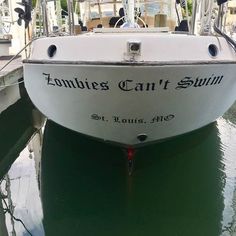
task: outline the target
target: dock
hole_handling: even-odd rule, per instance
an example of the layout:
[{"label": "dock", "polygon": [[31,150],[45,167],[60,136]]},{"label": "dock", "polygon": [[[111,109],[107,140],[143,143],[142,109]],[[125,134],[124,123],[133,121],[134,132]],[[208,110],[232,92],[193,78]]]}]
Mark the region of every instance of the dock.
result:
[{"label": "dock", "polygon": [[[0,72],[0,91],[4,89],[4,87],[9,85],[14,84],[18,82],[18,80],[23,78],[23,69],[22,58],[20,57],[18,57],[15,59],[1,71]],[[1,68],[14,56],[0,56],[0,68]]]},{"label": "dock", "polygon": [[20,88],[18,84],[21,79],[23,79],[23,68],[22,59],[21,57],[17,57],[13,60],[5,67],[4,67],[9,61],[14,56],[0,56],[0,107],[0,113],[4,111],[9,107],[21,98]]}]

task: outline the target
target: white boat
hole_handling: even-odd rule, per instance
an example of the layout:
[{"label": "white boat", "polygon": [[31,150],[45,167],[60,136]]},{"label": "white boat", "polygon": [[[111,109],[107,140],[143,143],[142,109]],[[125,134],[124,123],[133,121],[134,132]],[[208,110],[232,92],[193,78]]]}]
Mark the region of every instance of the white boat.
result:
[{"label": "white boat", "polygon": [[[82,3],[89,5],[91,10],[91,4],[98,7],[99,19],[88,19],[83,23],[89,26],[89,31],[78,35],[73,35],[74,27],[73,21],[69,26],[71,36],[44,37],[33,41],[31,56],[24,61],[24,75],[25,85],[31,99],[38,109],[50,119],[67,128],[96,138],[126,146],[132,146],[143,145],[193,131],[214,121],[226,111],[233,103],[236,97],[236,63],[235,44],[221,30],[222,9],[226,1],[218,1],[219,11],[214,33],[212,21],[214,5],[214,0],[198,1],[193,1],[193,14],[190,21],[188,18],[178,25],[174,13],[175,0],[155,1],[157,12],[148,11],[153,1],[123,1],[124,15],[120,21],[124,20],[121,26],[116,22],[115,27],[107,24],[109,17],[102,15],[102,7],[106,2],[101,0],[94,2],[90,1]],[[69,15],[69,20],[73,20],[73,14]]]}]

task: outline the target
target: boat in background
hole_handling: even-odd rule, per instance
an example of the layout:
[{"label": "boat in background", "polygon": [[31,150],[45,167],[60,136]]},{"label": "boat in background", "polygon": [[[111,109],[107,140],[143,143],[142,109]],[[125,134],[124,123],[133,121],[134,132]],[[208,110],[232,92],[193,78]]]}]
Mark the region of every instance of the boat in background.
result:
[{"label": "boat in background", "polygon": [[[47,22],[46,1],[43,1],[44,31],[45,36],[34,40],[31,45],[32,50],[29,58],[24,61],[24,73],[25,85],[29,95],[33,102],[40,111],[50,119],[67,128],[102,140],[126,146],[135,146],[147,144],[189,132],[204,126],[214,121],[226,111],[234,103],[236,96],[236,64],[235,43],[230,37],[223,33],[223,25],[224,9],[227,0],[217,0],[218,17],[215,12],[216,6],[213,0],[193,1],[192,15],[190,19],[187,1],[164,0],[160,1],[135,1],[127,0],[110,2],[106,0],[95,1],[91,0],[80,3],[81,19],[75,24],[74,1],[70,0],[68,6],[68,32],[49,32]],[[181,12],[178,8],[184,8],[185,16],[181,20]],[[121,4],[121,8],[117,8],[117,4]],[[106,8],[109,3],[112,8]],[[91,11],[96,8],[96,12]]]},{"label": "boat in background", "polygon": [[8,25],[5,25],[4,22],[7,18],[8,20],[9,12],[9,8],[7,4],[3,1],[1,0],[0,3],[0,56],[4,56],[9,55],[9,49],[11,45],[11,35],[8,34],[8,29],[9,29]]}]

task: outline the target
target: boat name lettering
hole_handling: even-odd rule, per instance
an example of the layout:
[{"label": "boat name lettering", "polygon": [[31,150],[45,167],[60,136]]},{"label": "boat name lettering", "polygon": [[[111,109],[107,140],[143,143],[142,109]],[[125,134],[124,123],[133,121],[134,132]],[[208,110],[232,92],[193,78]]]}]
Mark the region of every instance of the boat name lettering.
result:
[{"label": "boat name lettering", "polygon": [[221,80],[225,77],[223,75],[217,76],[213,74],[210,77],[200,78],[199,77],[195,78],[195,81],[192,77],[188,76],[184,77],[182,80],[178,82],[178,86],[174,89],[185,89],[189,87],[193,87],[195,88],[205,86],[211,86],[219,84],[223,81]]},{"label": "boat name lettering", "polygon": [[72,79],[64,79],[52,78],[50,74],[48,73],[43,73],[47,82],[47,85],[60,87],[69,88],[75,88],[93,90],[109,90],[108,81],[104,82],[89,82],[87,78],[84,80],[79,80],[79,79],[75,77]]},{"label": "boat name lettering", "polygon": [[[83,79],[75,77],[71,79],[65,79],[53,78],[50,73],[42,73],[46,81],[48,86],[51,86],[65,88],[72,88],[84,90],[92,90],[105,91],[110,90],[110,86],[108,81],[91,81],[87,78]],[[150,92],[160,90],[158,89],[164,90],[168,90],[171,83],[168,79],[160,79],[155,82],[138,82],[131,79],[128,79],[119,81],[117,85],[119,89],[125,92],[131,92],[129,91],[140,92]],[[223,82],[224,75],[215,75],[213,74],[209,77],[197,77],[195,78],[190,76],[186,76],[177,83],[176,90],[186,89],[190,87],[194,88],[219,85]]]},{"label": "boat name lettering", "polygon": [[115,123],[124,124],[142,124],[151,123],[149,124],[158,123],[167,122],[172,120],[176,117],[175,116],[174,114],[164,115],[156,115],[152,118],[150,119],[146,119],[139,117],[125,117],[118,115],[113,115],[110,120],[110,118],[108,118],[101,114],[97,114],[95,113],[90,116],[90,118],[93,120],[101,122],[106,122],[111,121]]},{"label": "boat name lettering", "polygon": [[142,124],[147,122],[142,118],[135,118],[137,117],[133,118],[123,118],[119,116],[115,115],[117,116],[112,116],[114,124],[115,123],[130,124]]},{"label": "boat name lettering", "polygon": [[102,121],[108,121],[104,119],[106,118],[102,115],[94,114],[93,114],[91,115],[91,119],[99,121],[99,120]]},{"label": "boat name lettering", "polygon": [[164,116],[163,115],[159,116],[161,115],[156,116],[151,119],[150,123],[156,123],[165,121],[169,121],[175,118],[175,115],[171,114]]},{"label": "boat name lettering", "polygon": [[168,84],[171,82],[168,80],[164,80],[160,79],[157,84],[157,82],[134,82],[133,80],[127,79],[128,80],[123,80],[118,83],[118,87],[123,91],[153,91],[157,90],[157,87],[160,86],[161,86],[162,89],[167,90]]}]

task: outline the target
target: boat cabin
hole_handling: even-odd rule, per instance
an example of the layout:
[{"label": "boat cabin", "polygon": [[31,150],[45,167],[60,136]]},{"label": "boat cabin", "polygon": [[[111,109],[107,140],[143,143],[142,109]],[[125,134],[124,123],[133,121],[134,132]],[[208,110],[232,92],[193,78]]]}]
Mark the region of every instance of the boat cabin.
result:
[{"label": "boat cabin", "polygon": [[[84,32],[125,32],[131,31],[134,32],[169,32],[194,34],[203,35],[208,35],[212,34],[213,30],[215,16],[215,12],[218,11],[218,15],[216,23],[217,27],[222,30],[223,25],[224,12],[225,0],[218,0],[217,3],[213,0],[193,0],[192,3],[191,13],[190,11],[187,0],[75,0],[67,0],[68,15],[66,16],[65,25],[61,24],[60,14],[61,10],[55,7],[59,31],[50,30],[47,28],[55,28],[50,26],[47,7],[44,7],[48,4],[48,0],[40,0],[45,4],[42,4],[42,10],[40,10],[43,14],[43,35],[49,36],[51,32],[54,35],[60,32],[65,35],[75,35]],[[50,24],[54,27],[54,22]]]},{"label": "boat cabin", "polygon": [[[123,1],[99,0],[95,1],[93,0],[81,2],[80,5],[80,14],[81,20],[86,27],[89,32],[95,28],[117,28],[122,27],[127,17],[125,13],[128,9],[124,10],[125,5]],[[169,27],[170,30],[174,30],[176,25],[176,16],[174,5],[175,1],[167,0],[162,1],[154,0],[147,0],[143,1],[134,1],[134,17],[136,25],[136,28],[149,27]]]}]

